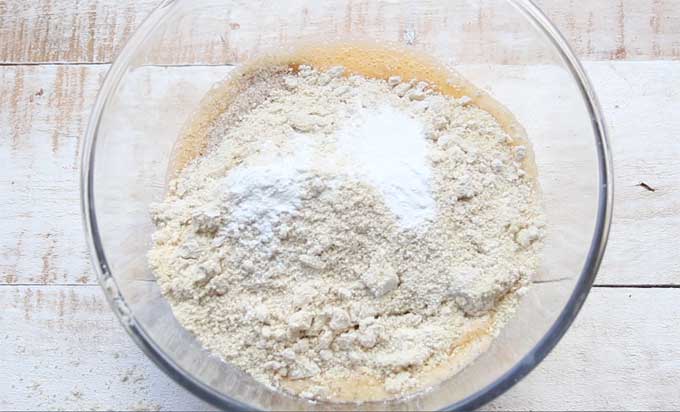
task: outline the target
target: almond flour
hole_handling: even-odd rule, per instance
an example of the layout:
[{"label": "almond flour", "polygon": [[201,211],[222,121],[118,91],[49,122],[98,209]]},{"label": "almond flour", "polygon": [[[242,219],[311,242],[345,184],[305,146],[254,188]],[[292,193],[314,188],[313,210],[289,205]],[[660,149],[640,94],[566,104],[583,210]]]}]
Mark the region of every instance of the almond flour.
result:
[{"label": "almond flour", "polygon": [[[527,148],[516,145],[490,114],[470,104],[470,99],[441,95],[426,82],[370,79],[345,73],[341,66],[322,71],[303,65],[296,71],[281,67],[271,69],[268,81],[254,83],[237,109],[227,110],[211,128],[207,153],[191,162],[170,184],[166,200],[151,207],[156,230],[149,261],[177,319],[216,355],[240,368],[265,385],[312,399],[338,401],[364,401],[403,397],[432,386],[434,372],[461,357],[471,336],[494,336],[512,312],[519,293],[537,269],[542,226],[537,185],[522,167]],[[358,396],[357,381],[366,389]]]}]

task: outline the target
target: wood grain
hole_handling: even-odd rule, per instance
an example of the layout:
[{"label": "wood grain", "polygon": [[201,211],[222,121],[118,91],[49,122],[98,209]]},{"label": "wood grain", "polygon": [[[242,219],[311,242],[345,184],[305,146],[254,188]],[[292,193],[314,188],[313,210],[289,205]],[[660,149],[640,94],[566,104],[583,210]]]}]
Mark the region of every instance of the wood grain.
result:
[{"label": "wood grain", "polygon": [[0,163],[11,166],[0,177],[0,218],[3,234],[0,238],[0,282],[45,284],[50,283],[88,283],[93,281],[80,221],[79,204],[79,144],[102,77],[106,70],[106,66],[16,66],[12,67],[0,67]]},{"label": "wood grain", "polygon": [[[647,62],[631,63],[606,62],[586,65],[599,96],[610,131],[616,183],[614,218],[609,245],[597,282],[604,284],[636,284],[655,279],[654,283],[680,286],[680,260],[677,253],[680,236],[680,169],[677,164],[680,157],[680,89],[680,64]],[[640,182],[649,185],[654,191],[641,187]],[[653,271],[656,275],[647,277]]]},{"label": "wood grain", "polygon": [[677,356],[677,343],[680,338],[680,313],[674,300],[680,299],[680,289],[603,289],[596,288],[592,292],[583,310],[570,330],[554,351],[536,370],[514,388],[491,404],[488,409],[501,411],[506,410],[674,410],[680,408],[680,372],[680,361]]},{"label": "wood grain", "polygon": [[628,0],[584,1],[580,0],[536,0],[536,2],[564,35],[581,58],[593,60],[660,59],[680,59],[680,2],[673,0],[650,0],[646,1]]},{"label": "wood grain", "polygon": [[[214,24],[223,28],[221,34],[207,37],[189,26],[180,41],[164,44],[159,59],[166,63],[219,63],[239,61],[270,42],[284,41],[293,32],[321,26],[341,36],[349,32],[368,33],[373,27],[382,32],[391,32],[402,41],[408,31],[419,41],[442,46],[451,40],[442,38],[442,31],[460,12],[448,2],[429,0],[417,2],[426,18],[413,18],[413,12],[391,14],[385,6],[369,0],[348,0],[345,7],[322,7],[313,2],[298,12],[288,15],[282,9],[279,17],[267,22],[266,26],[259,25],[257,16],[244,13],[242,17],[195,20],[196,25]],[[28,2],[21,0],[6,0],[0,3],[0,63],[36,63],[51,62],[106,63],[111,61],[131,34],[148,14],[159,4],[160,0],[39,0]],[[538,4],[564,34],[582,59],[680,59],[680,2],[673,0],[628,0],[588,1],[538,0]],[[518,35],[518,28],[494,27],[498,12],[490,6],[496,2],[486,0],[479,11],[465,18],[464,28],[473,40],[478,37],[485,47],[495,47],[493,42],[483,42],[486,30],[496,29],[508,36]],[[281,26],[280,30],[272,34],[273,38],[263,37],[263,29],[272,25]],[[262,4],[248,3],[251,11],[270,6],[269,1],[261,0]]]},{"label": "wood grain", "polygon": [[0,4],[0,62],[8,63],[73,62],[86,62],[93,63],[110,61],[131,34],[141,22],[160,2],[159,0],[128,0],[124,1],[108,0],[38,0],[34,1],[12,0],[3,0]]},{"label": "wood grain", "polygon": [[[78,170],[78,144],[106,66],[0,66],[0,163],[12,165],[8,173],[0,174],[0,221],[5,233],[0,238],[0,284],[94,284],[83,236],[79,207]],[[647,285],[662,284],[680,284],[680,269],[675,242],[680,236],[680,193],[677,189],[680,176],[676,163],[680,155],[677,133],[680,128],[680,118],[674,114],[680,112],[680,62],[587,63],[587,68],[599,93],[611,131],[617,183],[617,204],[611,238],[598,283]],[[156,84],[156,88],[166,88],[151,93],[159,104],[181,104],[173,92],[188,87],[186,83],[181,88],[179,82],[193,82],[197,89],[207,87],[207,68],[195,68],[201,75],[168,77],[167,83]],[[516,81],[520,82],[529,72],[518,69]],[[656,188],[653,192],[637,185],[642,181]],[[141,82],[148,87],[154,83],[145,77]],[[509,89],[505,93],[511,96],[514,89]],[[144,104],[153,107],[152,101]]]},{"label": "wood grain", "polygon": [[[94,284],[80,215],[79,172],[80,160],[79,145],[100,85],[108,67],[104,65],[42,65],[38,66],[0,66],[0,163],[12,165],[8,173],[0,174],[0,220],[4,233],[0,238],[0,284]],[[160,133],[175,133],[184,120],[177,118],[178,107],[188,106],[188,112],[213,83],[224,77],[224,68],[203,66],[192,68],[153,68],[136,77],[135,86],[149,92],[149,99],[129,104],[118,128],[121,133],[121,145],[127,144],[134,145],[135,134],[126,135],[130,122],[156,114],[175,113],[173,118],[160,120],[156,123],[165,127]],[[190,74],[181,72],[191,70]]]},{"label": "wood grain", "polygon": [[[3,349],[0,353],[0,384],[6,391],[0,399],[0,409],[27,410],[43,409],[90,410],[201,410],[210,408],[174,383],[154,366],[132,342],[119,325],[97,287],[78,286],[74,287],[56,286],[6,287],[0,287],[0,323],[4,329]],[[666,410],[680,408],[680,378],[676,344],[680,336],[680,315],[676,309],[680,289],[594,289],[582,313],[555,351],[527,378],[487,408],[494,410]]]},{"label": "wood grain", "polygon": [[128,337],[109,308],[98,286],[79,286],[0,287],[0,323],[4,332],[0,336],[3,348],[0,352],[0,386],[4,389],[0,401],[0,410],[157,410],[161,409],[182,410],[202,410],[204,405],[176,385],[148,360]]}]

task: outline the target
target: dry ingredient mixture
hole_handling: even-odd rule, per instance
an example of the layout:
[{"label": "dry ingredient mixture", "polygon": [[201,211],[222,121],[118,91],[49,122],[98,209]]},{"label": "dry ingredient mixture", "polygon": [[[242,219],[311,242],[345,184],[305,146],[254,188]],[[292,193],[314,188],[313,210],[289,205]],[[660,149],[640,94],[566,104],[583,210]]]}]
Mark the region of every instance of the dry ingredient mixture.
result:
[{"label": "dry ingredient mixture", "polygon": [[[528,149],[514,142],[490,114],[476,107],[465,97],[457,99],[437,93],[429,83],[392,77],[385,81],[348,74],[341,66],[320,72],[306,65],[295,70],[285,67],[262,68],[239,100],[220,116],[209,133],[210,149],[192,162],[170,184],[166,200],[151,207],[156,230],[149,261],[177,319],[213,352],[263,383],[312,399],[360,401],[401,397],[431,386],[428,373],[452,361],[477,334],[494,335],[513,311],[519,292],[536,270],[542,229],[538,189],[522,165]],[[367,386],[371,395],[359,396],[351,383]]]}]

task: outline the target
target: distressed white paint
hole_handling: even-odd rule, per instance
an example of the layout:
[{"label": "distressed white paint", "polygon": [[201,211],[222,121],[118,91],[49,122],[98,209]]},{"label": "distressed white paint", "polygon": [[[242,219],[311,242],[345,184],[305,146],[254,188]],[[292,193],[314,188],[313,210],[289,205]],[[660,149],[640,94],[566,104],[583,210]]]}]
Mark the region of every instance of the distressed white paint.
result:
[{"label": "distressed white paint", "polygon": [[158,0],[127,0],[123,1],[111,0],[40,0],[34,1],[12,0],[3,0],[0,4],[0,62],[109,62],[141,22],[161,2]]},{"label": "distressed white paint", "polygon": [[[155,367],[132,342],[109,310],[98,286],[50,286],[0,287],[0,323],[3,329],[0,357],[0,386],[5,391],[0,399],[0,409],[27,410],[43,409],[172,410],[203,410],[206,405],[178,386]],[[680,361],[677,357],[677,343],[680,338],[680,315],[677,309],[680,289],[609,289],[597,288],[592,291],[583,311],[562,342],[531,375],[487,407],[496,410],[667,410],[680,408]]]},{"label": "distressed white paint", "polygon": [[[678,256],[680,232],[680,115],[680,63],[641,62],[635,64],[607,62],[586,65],[602,104],[609,127],[616,181],[614,220],[607,252],[597,282],[601,284],[617,284],[658,283],[680,285],[680,260]],[[644,182],[657,190],[651,192],[637,185]]]},{"label": "distressed white paint", "polygon": [[677,355],[677,344],[680,339],[680,312],[677,308],[677,301],[680,297],[680,289],[620,289],[594,288],[583,310],[570,330],[554,351],[536,370],[514,388],[489,405],[488,409],[501,410],[676,410],[680,408],[680,360]]},{"label": "distressed white paint", "polygon": [[0,175],[0,222],[3,233],[0,237],[0,283],[86,283],[92,280],[79,214],[78,168],[79,164],[78,146],[105,67],[29,66],[0,67],[0,162],[5,170]]},{"label": "distressed white paint", "polygon": [[159,409],[186,410],[202,409],[204,405],[176,385],[148,360],[128,337],[109,308],[99,286],[76,286],[0,287],[0,322],[2,326],[0,358],[0,387],[4,388],[0,401],[0,410],[155,410]]},{"label": "distressed white paint", "polygon": [[[7,0],[0,3],[0,62],[110,62],[134,30],[161,0]],[[680,59],[680,3],[676,0],[606,0],[602,1],[562,0],[537,0],[538,4],[564,34],[583,59]],[[323,29],[342,34],[352,31],[361,33],[375,27],[382,31],[414,29],[422,41],[435,43],[444,26],[457,17],[449,2],[433,0],[416,1],[412,7],[427,12],[427,18],[412,20],[413,12],[393,15],[389,20],[389,2],[379,3],[371,0],[349,0],[333,7],[319,8],[316,1],[307,1],[308,8],[283,17],[273,23],[282,25],[272,41],[284,40],[289,28],[303,30],[316,22],[323,21]],[[244,45],[268,44],[257,31],[258,18],[235,13],[235,18],[215,23],[225,27],[221,37],[203,37],[196,31],[189,29],[180,43],[168,44],[163,58],[168,62],[219,63],[237,58]],[[467,17],[466,30],[481,39],[500,14],[506,13],[489,6],[503,1],[485,0],[479,13]],[[272,6],[269,0],[241,2],[253,6],[253,11]],[[517,35],[515,24],[507,24],[507,35]],[[208,18],[200,24],[210,24]]]},{"label": "distressed white paint", "polygon": [[[0,177],[0,225],[4,233],[0,238],[0,284],[92,284],[96,281],[93,277],[84,239],[79,206],[79,144],[100,84],[108,66],[102,65],[59,66],[57,65],[0,67],[0,164],[11,165]],[[136,77],[138,87],[143,88],[153,103],[153,109],[159,117],[165,112],[176,113],[178,106],[195,104],[213,83],[224,76],[224,68],[199,67],[195,68],[154,68]],[[162,122],[166,128],[177,127],[184,119],[168,116]],[[119,129],[124,132],[128,123],[122,122]],[[182,71],[191,70],[191,75],[184,76]],[[190,87],[178,87],[186,82],[190,82]],[[137,102],[142,106],[150,102]]]}]

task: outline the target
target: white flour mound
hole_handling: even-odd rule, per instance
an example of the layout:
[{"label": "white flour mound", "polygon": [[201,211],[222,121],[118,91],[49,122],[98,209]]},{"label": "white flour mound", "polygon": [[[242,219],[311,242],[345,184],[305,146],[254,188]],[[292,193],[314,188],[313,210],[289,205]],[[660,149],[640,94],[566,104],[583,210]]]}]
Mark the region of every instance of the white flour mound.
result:
[{"label": "white flour mound", "polygon": [[187,166],[171,184],[165,201],[152,207],[152,216],[157,229],[148,259],[178,320],[208,348],[264,384],[309,398],[348,401],[378,400],[408,395],[434,384],[433,375],[465,353],[463,343],[475,336],[493,336],[512,311],[519,291],[536,271],[542,227],[538,196],[534,183],[521,167],[527,149],[515,145],[491,115],[467,103],[434,92],[427,83],[376,80],[344,75],[340,66],[323,73],[303,65],[298,72],[276,70],[274,87],[248,92],[261,99],[221,118],[210,133],[213,149]]},{"label": "white flour mound", "polygon": [[349,123],[336,132],[336,136],[340,148],[352,161],[352,170],[347,171],[375,187],[381,194],[387,207],[395,214],[401,225],[408,228],[414,228],[434,218],[436,214],[436,205],[431,192],[431,168],[427,160],[427,146],[423,122],[411,117],[406,113],[389,106],[384,106],[374,110],[362,110],[350,119]]}]

